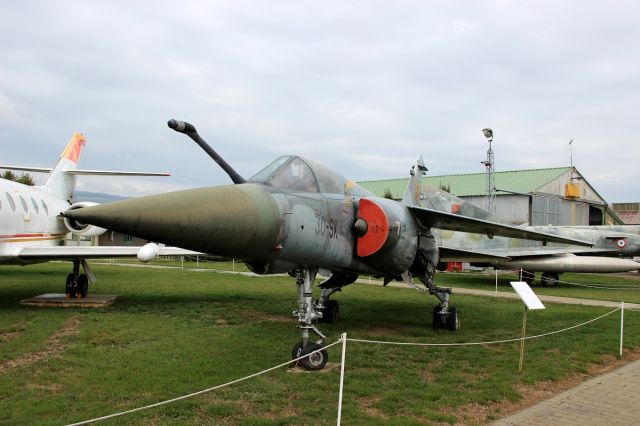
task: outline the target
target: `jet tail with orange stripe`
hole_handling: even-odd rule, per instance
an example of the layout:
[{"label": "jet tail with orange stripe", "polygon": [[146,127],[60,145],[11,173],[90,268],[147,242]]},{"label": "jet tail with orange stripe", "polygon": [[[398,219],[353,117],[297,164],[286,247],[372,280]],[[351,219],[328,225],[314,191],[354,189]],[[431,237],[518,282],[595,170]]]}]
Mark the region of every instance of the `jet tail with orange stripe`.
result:
[{"label": "jet tail with orange stripe", "polygon": [[165,172],[139,172],[117,171],[95,170],[82,170],[77,168],[82,150],[86,144],[86,137],[81,133],[77,132],[73,136],[62,153],[54,168],[48,168],[24,166],[4,165],[0,165],[0,169],[14,170],[30,172],[49,173],[44,184],[41,188],[59,197],[71,202],[76,183],[76,175],[110,176],[170,176],[170,174]]},{"label": "jet tail with orange stripe", "polygon": [[52,193],[67,200],[71,201],[76,182],[76,178],[74,174],[67,172],[77,170],[78,164],[82,150],[86,144],[86,138],[82,133],[76,132],[71,139],[62,153],[57,163],[50,172],[42,188]]}]

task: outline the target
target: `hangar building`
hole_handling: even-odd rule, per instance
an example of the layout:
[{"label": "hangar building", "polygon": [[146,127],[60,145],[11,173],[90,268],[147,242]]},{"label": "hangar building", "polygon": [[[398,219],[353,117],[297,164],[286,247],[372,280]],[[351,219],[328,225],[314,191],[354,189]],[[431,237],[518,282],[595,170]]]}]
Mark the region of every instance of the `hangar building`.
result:
[{"label": "hangar building", "polygon": [[[545,225],[598,225],[623,224],[620,219],[593,187],[575,168],[567,167],[549,168],[495,172],[496,193],[495,200],[495,215],[514,224]],[[424,181],[426,185],[446,190],[479,207],[484,208],[486,188],[486,173],[474,173],[439,176],[427,176]],[[408,178],[358,182],[359,184],[378,196],[392,198],[397,200],[401,199],[408,183]]]},{"label": "hangar building", "polygon": [[613,203],[612,207],[615,213],[620,217],[624,224],[631,225],[640,225],[640,203],[636,202],[637,203]]}]

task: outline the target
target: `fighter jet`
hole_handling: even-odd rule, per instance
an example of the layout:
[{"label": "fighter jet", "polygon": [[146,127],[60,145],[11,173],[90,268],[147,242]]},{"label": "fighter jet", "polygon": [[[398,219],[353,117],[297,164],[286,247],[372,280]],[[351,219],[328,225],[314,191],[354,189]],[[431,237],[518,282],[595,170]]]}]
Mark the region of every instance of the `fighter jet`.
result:
[{"label": "fighter jet", "polygon": [[[522,269],[522,280],[532,284],[535,276],[534,271],[543,273],[540,280],[543,286],[555,286],[559,281],[559,274],[564,272],[587,273],[609,273],[633,271],[640,269],[640,263],[629,258],[640,255],[640,226],[525,226],[524,229],[590,241],[593,247],[583,247],[555,244],[544,245],[541,242],[500,237],[492,238],[485,236],[452,231],[445,231],[438,234],[440,250],[440,270],[445,262],[468,262],[477,266],[493,266],[500,269]],[[422,195],[422,206],[441,211],[450,212],[501,223],[506,222],[444,190],[432,188],[424,188]]]},{"label": "fighter jet", "polygon": [[[235,184],[186,190],[120,201],[63,212],[63,217],[175,246],[210,254],[241,259],[257,274],[289,273],[297,282],[298,308],[294,313],[302,339],[293,346],[293,358],[310,354],[299,362],[303,368],[311,370],[323,369],[328,359],[326,350],[320,350],[326,337],[315,325],[318,321],[336,321],[339,314],[338,303],[329,297],[363,274],[382,277],[386,284],[396,279],[416,288],[412,278],[417,277],[427,291],[440,301],[433,314],[434,328],[458,329],[457,309],[449,305],[451,289],[439,287],[432,282],[439,256],[439,246],[434,234],[438,228],[495,236],[584,245],[589,242],[529,230],[485,220],[439,211],[421,206],[421,184],[426,168],[421,156],[410,172],[411,178],[402,202],[377,197],[317,160],[296,155],[281,156],[247,180],[242,177],[201,138],[192,124],[170,119],[169,127],[188,136],[201,146],[227,173]],[[318,285],[322,292],[317,299],[313,299],[313,284],[317,273],[327,278]]]}]

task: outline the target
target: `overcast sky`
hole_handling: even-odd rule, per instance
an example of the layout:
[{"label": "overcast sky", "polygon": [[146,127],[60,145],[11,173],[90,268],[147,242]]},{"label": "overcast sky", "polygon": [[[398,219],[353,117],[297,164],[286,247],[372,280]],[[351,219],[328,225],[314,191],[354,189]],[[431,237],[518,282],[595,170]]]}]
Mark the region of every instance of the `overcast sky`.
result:
[{"label": "overcast sky", "polygon": [[482,172],[487,146],[481,129],[492,126],[497,170],[567,166],[570,162],[569,140],[574,137],[573,156],[575,166],[608,202],[640,201],[640,3],[633,1],[275,1],[5,1],[0,2],[0,163],[51,167],[74,131],[82,131],[89,139],[81,160],[81,168],[142,171],[169,171],[171,178],[79,178],[78,189],[130,196],[224,183],[231,181],[190,139],[167,128],[166,121],[173,117],[194,123],[201,135],[246,178],[283,153],[311,155],[356,180],[406,177],[409,167],[421,152],[432,175]]}]

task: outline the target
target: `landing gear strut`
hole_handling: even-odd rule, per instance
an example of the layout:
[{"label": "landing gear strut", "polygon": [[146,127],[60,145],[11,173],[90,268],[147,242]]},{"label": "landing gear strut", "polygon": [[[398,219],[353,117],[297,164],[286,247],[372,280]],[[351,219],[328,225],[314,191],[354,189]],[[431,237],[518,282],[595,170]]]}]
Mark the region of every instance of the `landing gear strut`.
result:
[{"label": "landing gear strut", "polygon": [[[332,294],[341,290],[341,288],[356,281],[358,275],[346,273],[332,273],[328,278],[318,285],[322,290],[320,297],[316,300],[312,300],[312,288],[318,269],[314,268],[300,268],[293,271],[291,275],[295,276],[298,289],[298,310],[294,311],[293,315],[298,321],[298,327],[301,331],[302,339],[292,348],[292,360],[307,354],[311,354],[297,362],[301,367],[307,370],[319,370],[325,367],[328,359],[327,350],[321,350],[316,353],[311,353],[320,350],[326,338],[314,324],[314,322],[337,323],[339,319],[339,305],[337,301],[329,299]],[[310,340],[310,332],[314,333],[320,338],[315,341]]]},{"label": "landing gear strut", "polygon": [[416,287],[412,280],[412,274],[416,274],[430,295],[434,295],[441,303],[434,308],[432,325],[434,329],[447,329],[451,331],[455,331],[459,329],[459,322],[457,316],[457,309],[454,307],[449,308],[449,300],[452,293],[452,289],[435,285],[433,280],[436,270],[438,255],[438,248],[434,238],[431,234],[420,235],[419,250],[411,270],[402,274],[403,280],[411,286],[423,292],[424,289]]},{"label": "landing gear strut", "polygon": [[[313,323],[323,318],[323,310],[326,309],[322,298],[316,302],[312,300],[312,290],[313,282],[317,273],[316,269],[306,269],[299,269],[295,271],[296,283],[298,287],[298,310],[293,312],[294,318],[298,319],[298,327],[301,331],[301,340],[292,348],[292,359],[309,354],[321,348],[326,337]],[[319,370],[325,367],[328,360],[328,355],[327,350],[323,349],[315,353],[298,361],[299,366],[307,370]],[[320,339],[313,341],[310,338],[310,332],[314,332]]]},{"label": "landing gear strut", "polygon": [[433,282],[431,277],[425,284],[431,295],[435,295],[441,303],[434,308],[433,317],[433,324],[432,322],[433,329],[446,329],[452,331],[457,331],[459,328],[459,322],[457,316],[457,311],[456,307],[449,307],[449,299],[452,292],[452,288],[437,287]]}]

